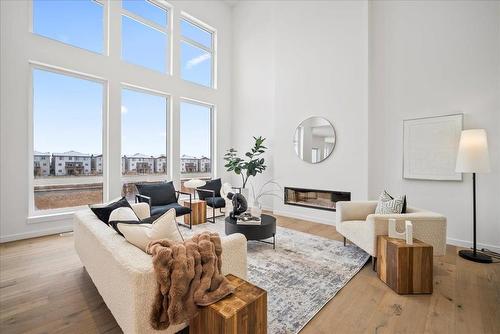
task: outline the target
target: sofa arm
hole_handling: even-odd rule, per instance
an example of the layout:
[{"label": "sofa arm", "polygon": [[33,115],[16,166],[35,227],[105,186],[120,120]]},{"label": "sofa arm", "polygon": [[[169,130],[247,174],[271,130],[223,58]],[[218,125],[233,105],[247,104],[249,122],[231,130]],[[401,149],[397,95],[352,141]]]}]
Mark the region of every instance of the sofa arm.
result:
[{"label": "sofa arm", "polygon": [[367,217],[366,222],[368,226],[375,238],[379,235],[388,235],[388,219],[396,219],[396,228],[400,231],[404,229],[404,224],[406,220],[411,221],[413,226],[413,237],[433,246],[433,251],[435,256],[445,255],[446,251],[446,230],[447,224],[446,217],[436,213],[430,212],[414,212],[416,213],[398,214],[371,214]]},{"label": "sofa arm", "polygon": [[222,252],[222,271],[224,275],[231,273],[243,279],[247,279],[247,241],[244,235],[239,233],[235,233],[225,237],[221,238]]},{"label": "sofa arm", "polygon": [[145,202],[140,202],[142,203],[135,203],[131,204],[131,206],[138,218],[142,220],[150,217],[150,209],[149,204]]},{"label": "sofa arm", "polygon": [[374,213],[377,205],[377,201],[340,201],[336,203],[336,222],[340,223],[344,221],[355,220],[366,220],[367,216]]}]

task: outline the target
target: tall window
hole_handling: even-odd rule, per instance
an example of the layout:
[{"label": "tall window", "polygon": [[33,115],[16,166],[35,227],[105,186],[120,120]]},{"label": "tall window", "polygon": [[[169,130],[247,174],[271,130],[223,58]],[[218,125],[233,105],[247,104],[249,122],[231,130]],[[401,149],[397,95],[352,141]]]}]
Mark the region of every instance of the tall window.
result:
[{"label": "tall window", "polygon": [[101,83],[72,76],[39,69],[33,69],[33,128],[34,132],[33,143],[34,150],[33,163],[34,185],[34,210],[41,210],[71,207],[102,202],[102,173],[103,169],[102,148],[102,128],[103,96],[104,88]]},{"label": "tall window", "polygon": [[214,58],[214,33],[186,18],[181,18],[181,75],[182,79],[196,83],[208,87],[213,87],[214,75],[214,68],[213,64]]},{"label": "tall window", "polygon": [[122,59],[127,62],[142,66],[153,70],[165,73],[169,67],[168,47],[169,35],[168,14],[167,10],[158,3],[151,0],[122,0]]},{"label": "tall window", "polygon": [[57,40],[61,42],[99,53],[102,53],[104,49],[103,18],[103,6],[100,0],[82,0],[78,1],[66,0],[33,0],[33,32],[40,35]]},{"label": "tall window", "polygon": [[132,201],[136,191],[135,183],[140,182],[152,182],[165,180],[167,176],[167,98],[162,96],[143,91],[128,89],[122,89],[122,105],[121,109],[122,121],[122,181],[123,185],[122,194]]},{"label": "tall window", "polygon": [[182,101],[180,104],[180,137],[181,171],[181,178],[185,179],[195,177],[210,177],[212,173],[212,107],[208,105],[191,102]]}]

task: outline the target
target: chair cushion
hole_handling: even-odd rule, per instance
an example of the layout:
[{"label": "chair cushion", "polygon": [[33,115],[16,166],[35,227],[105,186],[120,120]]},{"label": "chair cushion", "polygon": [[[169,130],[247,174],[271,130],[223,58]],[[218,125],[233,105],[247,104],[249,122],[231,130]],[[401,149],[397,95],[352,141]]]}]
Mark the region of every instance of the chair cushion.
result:
[{"label": "chair cushion", "polygon": [[168,211],[169,209],[174,208],[176,212],[176,216],[181,216],[187,214],[189,214],[191,210],[190,209],[189,207],[184,207],[177,203],[173,203],[169,204],[160,206],[152,206],[151,209],[151,214],[152,216],[160,214],[162,214]]},{"label": "chair cushion", "polygon": [[151,198],[151,206],[159,206],[166,205],[177,202],[177,198],[174,185],[172,181],[168,182],[148,183],[142,183],[136,184],[137,189],[139,194],[147,196]]},{"label": "chair cushion", "polygon": [[[220,178],[208,181],[207,182],[204,186],[198,187],[198,189],[204,189],[211,190],[215,191],[215,197],[221,197],[220,191],[222,186],[221,180]],[[199,191],[198,192],[199,198],[203,200],[204,200],[209,197],[213,197],[213,195],[211,192]]]},{"label": "chair cushion", "polygon": [[216,208],[224,208],[225,206],[225,202],[224,198],[220,197],[206,197],[205,200],[208,206]]}]

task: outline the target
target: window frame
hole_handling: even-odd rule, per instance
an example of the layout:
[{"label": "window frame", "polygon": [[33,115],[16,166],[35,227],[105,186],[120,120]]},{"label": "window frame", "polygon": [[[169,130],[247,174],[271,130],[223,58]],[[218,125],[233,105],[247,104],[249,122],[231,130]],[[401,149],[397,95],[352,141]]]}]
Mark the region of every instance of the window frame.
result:
[{"label": "window frame", "polygon": [[[160,25],[155,22],[134,13],[124,8],[120,0],[120,60],[124,63],[135,66],[138,66],[142,68],[166,75],[172,76],[173,74],[172,68],[173,60],[172,54],[173,44],[173,7],[165,1],[159,0],[145,0],[153,5],[165,10],[167,18],[167,24],[165,27]],[[134,21],[147,27],[158,31],[165,34],[167,39],[167,49],[165,55],[165,72],[158,71],[154,69],[138,64],[129,62],[123,58],[123,25],[122,21],[123,15]]]},{"label": "window frame", "polygon": [[103,15],[102,19],[103,29],[103,39],[102,52],[98,52],[84,48],[80,46],[75,45],[68,43],[62,41],[48,36],[42,35],[34,31],[34,19],[35,21],[34,12],[34,0],[29,0],[29,32],[34,36],[61,44],[67,46],[95,54],[100,55],[109,56],[109,23],[108,25],[109,17],[109,5],[108,1],[102,0],[88,0],[96,3],[103,7]]},{"label": "window frame", "polygon": [[97,76],[72,70],[35,61],[29,61],[29,72],[30,76],[28,90],[29,88],[28,123],[29,133],[28,148],[28,185],[29,189],[28,208],[28,223],[38,223],[38,217],[53,215],[69,214],[87,206],[85,205],[52,209],[38,210],[35,209],[34,191],[35,179],[33,172],[34,168],[34,131],[35,127],[34,120],[34,89],[35,91],[33,76],[35,70],[40,70],[61,75],[94,82],[102,85],[101,145],[101,149],[103,158],[103,174],[100,176],[88,176],[76,177],[77,182],[74,184],[85,184],[91,182],[102,182],[103,187],[102,190],[103,203],[109,200],[109,187],[107,167],[108,165],[108,156],[107,152],[108,142],[108,95],[109,87],[108,80]]},{"label": "window frame", "polygon": [[[216,165],[214,162],[216,154],[215,136],[216,126],[216,105],[214,104],[186,97],[180,97],[179,100],[179,158],[179,178],[181,182],[186,179],[195,178],[206,178],[208,177],[213,178],[217,175],[216,170]],[[181,171],[181,161],[182,153],[180,150],[181,138],[180,127],[182,120],[182,114],[181,107],[182,103],[188,103],[204,107],[209,108],[210,112],[210,155],[210,173],[187,173],[183,175]]]},{"label": "window frame", "polygon": [[[188,80],[182,78],[182,67],[179,71],[179,76],[181,80],[203,87],[213,89],[217,89],[217,30],[202,21],[183,11],[182,10],[179,19],[179,63],[181,67],[182,65],[181,45],[184,42],[192,46],[203,50],[211,55],[211,80],[209,86],[205,86],[201,84]],[[181,22],[183,19],[194,26],[211,34],[212,37],[211,42],[211,48],[208,48],[204,45],[195,41],[190,38],[183,35],[180,28]]]},{"label": "window frame", "polygon": [[[167,171],[165,174],[165,179],[167,180],[172,179],[172,158],[168,159],[172,152],[173,137],[171,123],[172,125],[172,106],[173,100],[172,95],[166,92],[144,87],[125,82],[120,82],[120,94],[121,106],[123,103],[122,99],[124,89],[146,94],[162,97],[166,99],[166,132],[167,130],[166,139],[166,152],[165,152],[167,159]],[[122,114],[120,114],[120,141],[121,145],[120,150],[120,166],[121,164],[121,159],[123,159],[123,144],[122,140],[123,136],[122,125]],[[144,182],[138,179],[144,175],[137,176],[138,180],[129,180],[132,182]],[[123,186],[123,174],[121,169],[120,172],[120,179],[122,182],[122,188]],[[142,162],[142,159],[138,159],[137,163],[138,162]]]}]

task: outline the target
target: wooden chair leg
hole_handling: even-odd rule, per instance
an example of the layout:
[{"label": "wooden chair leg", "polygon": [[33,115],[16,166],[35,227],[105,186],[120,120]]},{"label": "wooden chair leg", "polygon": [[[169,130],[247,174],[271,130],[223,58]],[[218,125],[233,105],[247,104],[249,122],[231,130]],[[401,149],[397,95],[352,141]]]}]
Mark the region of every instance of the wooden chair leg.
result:
[{"label": "wooden chair leg", "polygon": [[376,272],[377,271],[376,268],[377,258],[373,256],[371,257],[372,265],[372,270]]},{"label": "wooden chair leg", "polygon": [[346,246],[346,237],[343,237],[343,245]]}]

